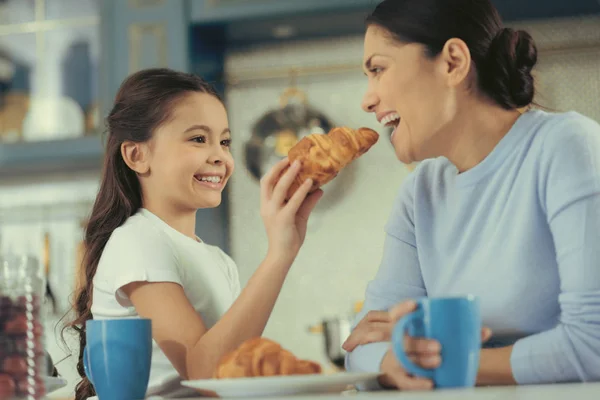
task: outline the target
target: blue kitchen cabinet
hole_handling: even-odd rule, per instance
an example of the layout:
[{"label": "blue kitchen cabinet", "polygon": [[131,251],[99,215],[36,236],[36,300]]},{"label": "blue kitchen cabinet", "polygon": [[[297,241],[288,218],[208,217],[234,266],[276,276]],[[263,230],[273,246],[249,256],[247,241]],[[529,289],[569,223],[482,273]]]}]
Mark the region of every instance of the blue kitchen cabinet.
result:
[{"label": "blue kitchen cabinet", "polygon": [[[253,19],[270,19],[301,14],[311,14],[315,15],[326,12],[338,12],[343,13],[359,9],[367,12],[373,9],[380,0],[190,0],[190,7],[191,20],[195,23],[227,23],[252,20]],[[492,0],[505,20],[516,20],[550,18],[600,13],[600,1],[595,0]]]},{"label": "blue kitchen cabinet", "polygon": [[188,70],[188,28],[190,23],[186,0],[103,0],[101,11],[102,54],[101,81],[104,116],[108,110],[120,83],[130,74],[141,69],[152,67],[168,67],[180,70]]},{"label": "blue kitchen cabinet", "polygon": [[600,14],[600,0],[492,0],[502,16],[504,20],[509,21],[568,17],[584,15]]},{"label": "blue kitchen cabinet", "polygon": [[369,9],[375,6],[378,2],[377,0],[190,0],[191,10],[191,19],[196,23],[231,22],[258,18],[263,19],[298,14],[317,14],[322,12],[341,11],[346,11],[354,9]]},{"label": "blue kitchen cabinet", "polygon": [[[364,19],[380,0],[189,0],[191,22],[194,27],[191,42],[210,40],[215,37],[212,33],[218,30],[223,34],[219,37],[229,49],[251,46],[257,43],[266,43],[300,39],[307,40],[329,37],[362,34],[365,29]],[[600,14],[600,0],[492,0],[505,20],[509,22],[523,20],[542,19],[583,15]],[[209,33],[203,32],[201,28],[206,28]],[[194,57],[198,54],[192,53]]]}]

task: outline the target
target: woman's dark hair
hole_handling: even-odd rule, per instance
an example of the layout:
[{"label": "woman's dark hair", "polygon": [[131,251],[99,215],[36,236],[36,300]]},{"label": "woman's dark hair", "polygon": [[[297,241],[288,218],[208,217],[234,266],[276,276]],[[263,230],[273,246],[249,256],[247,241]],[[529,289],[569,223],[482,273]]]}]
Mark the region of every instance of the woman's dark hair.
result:
[{"label": "woman's dark hair", "polygon": [[446,42],[453,37],[463,40],[468,47],[477,71],[479,89],[505,109],[514,109],[531,105],[535,93],[534,80],[531,72],[537,60],[537,49],[532,38],[527,32],[503,27],[501,17],[490,0],[383,0],[366,19],[367,26],[375,25],[383,28],[399,41],[410,43],[420,43],[426,47],[428,56],[435,57],[441,52]]},{"label": "woman's dark hair", "polygon": [[76,388],[75,400],[83,400],[96,394],[84,372],[82,359],[86,340],[85,322],[93,318],[91,311],[92,299],[92,284],[101,255],[113,231],[120,226],[142,206],[142,197],[140,185],[136,173],[127,166],[121,155],[121,146],[124,141],[145,142],[151,138],[155,129],[171,118],[175,106],[188,94],[194,92],[207,93],[220,99],[214,88],[198,76],[166,69],[146,69],[133,74],[123,82],[116,96],[114,105],[107,118],[108,137],[100,186],[85,232],[85,252],[79,278],[79,286],[76,291],[74,305],[75,319],[67,324],[65,328],[72,328],[78,332],[80,345],[77,369],[82,379]]}]

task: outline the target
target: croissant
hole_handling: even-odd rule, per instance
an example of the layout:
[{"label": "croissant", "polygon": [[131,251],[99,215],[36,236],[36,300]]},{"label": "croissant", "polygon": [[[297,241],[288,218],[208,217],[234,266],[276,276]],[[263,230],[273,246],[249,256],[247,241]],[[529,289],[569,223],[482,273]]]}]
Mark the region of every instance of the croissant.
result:
[{"label": "croissant", "polygon": [[315,362],[297,359],[292,353],[284,349],[277,343],[269,339],[258,337],[246,341],[235,350],[223,357],[214,373],[214,379],[249,377],[287,375],[317,374],[321,374],[321,366]]},{"label": "croissant", "polygon": [[[301,162],[301,169],[288,190],[287,199],[291,198],[297,189],[310,177],[313,181],[313,185],[309,192],[313,192],[336,177],[343,168],[369,150],[377,141],[379,137],[378,133],[371,129],[362,127],[357,130],[346,127],[335,127],[326,134],[311,134],[304,137],[289,150],[288,157],[290,164],[297,159]],[[282,172],[287,171],[288,167]]]}]

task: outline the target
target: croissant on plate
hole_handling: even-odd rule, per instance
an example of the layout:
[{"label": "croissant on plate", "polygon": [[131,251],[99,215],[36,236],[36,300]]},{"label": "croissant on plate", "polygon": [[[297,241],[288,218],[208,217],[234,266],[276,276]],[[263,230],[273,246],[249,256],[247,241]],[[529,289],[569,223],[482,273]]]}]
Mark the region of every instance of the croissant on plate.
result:
[{"label": "croissant on plate", "polygon": [[232,378],[289,375],[321,374],[321,366],[315,362],[298,359],[290,352],[282,348],[277,342],[262,337],[258,337],[247,340],[235,350],[223,357],[216,370],[213,377],[219,379]]},{"label": "croissant on plate", "polygon": [[[310,193],[334,179],[340,171],[351,162],[365,153],[376,143],[379,137],[378,133],[371,129],[362,127],[356,130],[346,127],[335,127],[326,134],[311,134],[304,137],[289,150],[288,157],[290,164],[297,159],[301,162],[301,169],[288,190],[287,199],[291,198],[294,193],[307,179],[312,178],[313,184]],[[288,167],[282,172],[287,171]]]}]

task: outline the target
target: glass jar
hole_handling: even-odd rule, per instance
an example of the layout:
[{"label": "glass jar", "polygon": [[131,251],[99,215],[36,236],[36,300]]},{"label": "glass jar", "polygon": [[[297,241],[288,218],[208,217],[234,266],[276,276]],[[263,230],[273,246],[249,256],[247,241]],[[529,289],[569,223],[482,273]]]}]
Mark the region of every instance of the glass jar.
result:
[{"label": "glass jar", "polygon": [[45,395],[44,377],[46,369],[46,359],[44,341],[42,303],[45,285],[44,275],[39,261],[34,257],[22,255],[0,255],[0,400],[34,400],[43,399]]}]

